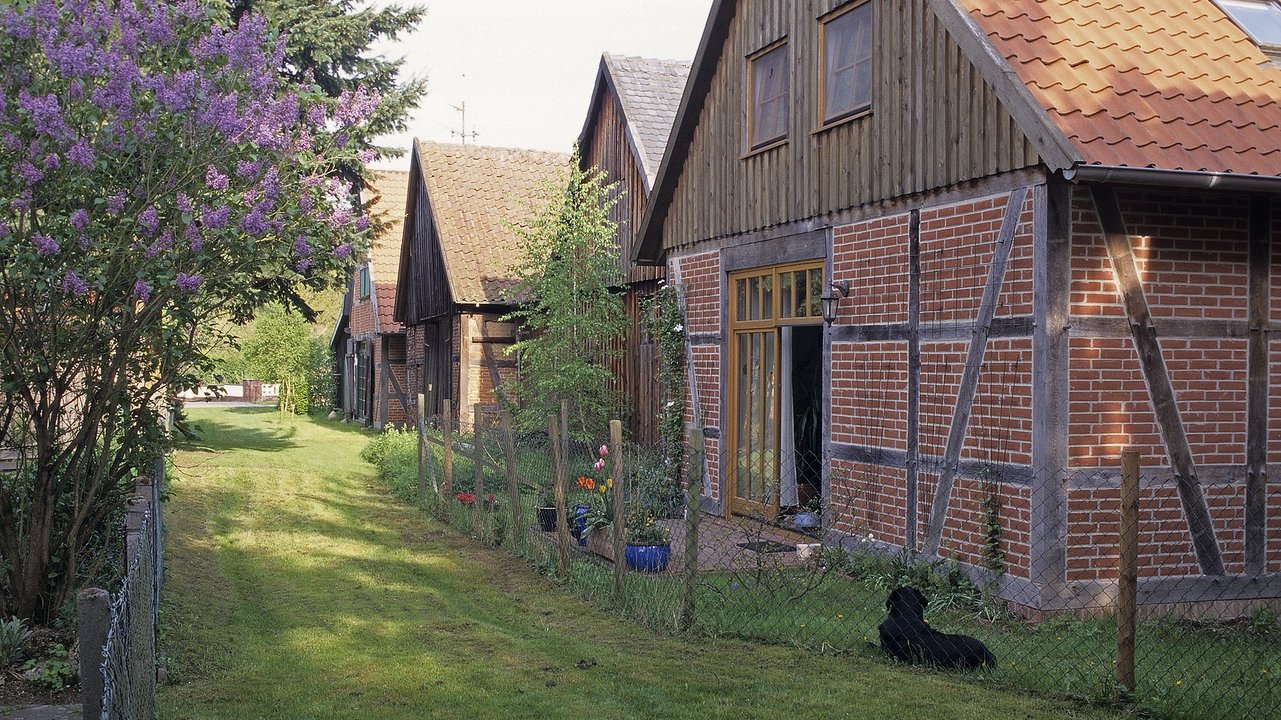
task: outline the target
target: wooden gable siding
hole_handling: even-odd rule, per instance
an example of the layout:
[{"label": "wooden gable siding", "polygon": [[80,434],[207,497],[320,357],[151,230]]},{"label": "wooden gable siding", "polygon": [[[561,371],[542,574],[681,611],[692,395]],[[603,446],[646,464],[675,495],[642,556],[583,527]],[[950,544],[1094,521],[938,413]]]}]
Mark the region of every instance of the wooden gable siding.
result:
[{"label": "wooden gable siding", "polygon": [[636,158],[635,149],[627,133],[625,122],[615,93],[611,91],[602,99],[588,147],[583,149],[583,163],[585,167],[595,167],[604,172],[607,183],[618,183],[617,191],[623,195],[612,210],[611,219],[618,224],[617,240],[620,248],[620,269],[627,284],[659,279],[664,275],[661,268],[636,265],[632,260],[635,234],[641,226],[646,211],[648,194],[645,179]]},{"label": "wooden gable siding", "polygon": [[[819,131],[819,17],[845,4],[836,0],[740,0],[663,226],[663,248],[668,249],[702,239],[722,237],[838,212],[845,209],[1039,164],[1037,152],[932,11],[927,0],[873,0],[874,56],[873,104],[871,114]],[[786,37],[791,57],[790,124],[786,145],[748,155],[746,140],[747,108],[746,55]]]},{"label": "wooden gable siding", "polygon": [[452,312],[453,303],[445,270],[443,258],[424,183],[419,179],[413,191],[410,237],[406,238],[411,245],[410,253],[409,284],[407,290],[408,306],[405,312],[404,324],[413,325]]}]

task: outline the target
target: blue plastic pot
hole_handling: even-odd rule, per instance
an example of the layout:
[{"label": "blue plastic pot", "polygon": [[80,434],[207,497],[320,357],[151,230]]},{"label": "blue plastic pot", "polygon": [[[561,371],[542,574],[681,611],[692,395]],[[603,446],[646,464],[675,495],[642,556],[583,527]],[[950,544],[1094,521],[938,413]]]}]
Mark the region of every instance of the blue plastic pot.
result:
[{"label": "blue plastic pot", "polygon": [[586,529],[586,516],[589,510],[588,506],[584,504],[580,504],[575,507],[570,532],[572,536],[580,546],[586,546],[587,541],[583,533]]},{"label": "blue plastic pot", "polygon": [[671,545],[634,545],[628,544],[625,549],[625,560],[628,568],[635,571],[655,573],[664,571],[669,564],[671,553]]}]

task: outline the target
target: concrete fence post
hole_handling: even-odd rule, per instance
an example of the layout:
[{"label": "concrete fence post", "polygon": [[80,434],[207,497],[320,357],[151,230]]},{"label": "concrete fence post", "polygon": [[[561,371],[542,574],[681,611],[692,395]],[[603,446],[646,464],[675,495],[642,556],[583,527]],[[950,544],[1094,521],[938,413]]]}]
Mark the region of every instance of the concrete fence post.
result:
[{"label": "concrete fence post", "polygon": [[109,592],[96,588],[86,588],[77,594],[77,630],[79,641],[79,669],[82,699],[82,716],[84,720],[100,720],[103,708],[104,681],[101,668],[103,662],[111,617]]}]

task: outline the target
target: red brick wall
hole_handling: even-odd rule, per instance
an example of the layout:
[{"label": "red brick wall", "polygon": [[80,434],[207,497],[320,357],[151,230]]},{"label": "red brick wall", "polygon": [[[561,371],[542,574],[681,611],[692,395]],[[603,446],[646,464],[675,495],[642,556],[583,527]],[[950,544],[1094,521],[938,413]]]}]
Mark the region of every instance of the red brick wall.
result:
[{"label": "red brick wall", "polygon": [[862,343],[841,342],[832,344],[832,384],[831,405],[832,441],[905,451],[907,447],[908,396],[907,392],[908,370],[907,342]]},{"label": "red brick wall", "polygon": [[[1119,192],[1119,200],[1194,461],[1198,468],[1228,573],[1244,571],[1244,470],[1246,443],[1247,340],[1243,337],[1173,337],[1163,319],[1247,321],[1247,199],[1222,194]],[[1131,447],[1140,451],[1147,481],[1140,499],[1140,573],[1145,576],[1173,576],[1199,573],[1183,513],[1134,343],[1129,336],[1117,338],[1074,337],[1071,341],[1069,452],[1072,469],[1117,468],[1121,449]],[[1073,198],[1072,315],[1121,318],[1125,316],[1093,202],[1088,192],[1078,188]],[[1110,487],[1071,490],[1069,497],[1069,579],[1115,579],[1119,490]],[[1281,369],[1277,343],[1271,347],[1270,462],[1281,460],[1281,447],[1275,427],[1281,426]],[[1281,516],[1274,489],[1269,498],[1270,569],[1281,567],[1281,544],[1275,519]],[[1272,318],[1281,317],[1281,261],[1273,254]],[[1215,485],[1207,477],[1206,466],[1232,466],[1233,479]]]},{"label": "red brick wall", "polygon": [[830,498],[833,528],[837,531],[886,543],[901,546],[906,543],[903,519],[906,513],[906,475],[904,469],[887,467],[836,459],[832,461]]},{"label": "red brick wall", "polygon": [[[678,277],[684,288],[686,311],[684,328],[687,335],[721,333],[721,287],[722,277],[719,253],[711,252],[675,258],[669,277]],[[721,427],[721,348],[715,345],[699,344],[691,348],[696,387],[691,388],[686,400],[686,422],[694,422],[693,391],[697,391],[701,422],[707,427],[719,428],[724,436],[728,429]],[[710,497],[720,501],[720,474],[722,442],[709,438],[706,448]]]},{"label": "red brick wall", "polygon": [[854,292],[841,301],[837,324],[879,323],[904,323],[908,321],[909,264],[909,214],[883,216],[870,221],[838,227],[833,230],[833,252],[832,277],[834,281],[849,281]]}]

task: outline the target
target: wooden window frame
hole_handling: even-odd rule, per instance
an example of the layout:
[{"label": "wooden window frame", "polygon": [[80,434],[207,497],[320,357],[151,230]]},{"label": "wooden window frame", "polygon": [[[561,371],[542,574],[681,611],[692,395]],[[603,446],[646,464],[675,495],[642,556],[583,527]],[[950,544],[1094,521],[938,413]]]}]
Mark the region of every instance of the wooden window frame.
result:
[{"label": "wooden window frame", "polygon": [[[747,94],[746,98],[747,114],[746,152],[745,157],[769,150],[786,144],[790,137],[792,84],[791,79],[791,65],[792,59],[787,37],[785,36],[746,56],[747,76]],[[756,101],[756,62],[776,51],[782,51],[786,54],[782,62],[786,86],[782,95],[782,101],[787,113],[787,118],[783,125],[782,134],[755,142],[757,108]]]},{"label": "wooden window frame", "polygon": [[[1255,35],[1251,28],[1230,11],[1221,0],[1215,0],[1215,4],[1225,15],[1228,19],[1236,25],[1267,55],[1274,60],[1281,60],[1281,42],[1265,42]],[[1249,3],[1267,7],[1268,5],[1281,13],[1281,3],[1277,0],[1241,0]]]},{"label": "wooden window frame", "polygon": [[372,287],[371,272],[368,264],[364,264],[359,267],[357,282],[357,300],[367,300],[372,295]]},{"label": "wooden window frame", "polygon": [[[723,432],[727,432],[727,465],[723,487],[723,512],[727,518],[741,510],[750,513],[757,510],[772,520],[778,512],[778,487],[766,504],[738,498],[738,453],[743,440],[740,436],[740,414],[746,411],[739,405],[740,379],[736,369],[741,361],[738,345],[740,333],[777,332],[785,326],[823,326],[822,311],[815,307],[816,314],[786,316],[781,305],[783,298],[781,278],[784,274],[819,271],[824,287],[828,279],[823,259],[814,259],[769,266],[739,269],[728,273],[726,279],[728,311],[728,328],[726,350],[729,368]],[[744,310],[743,319],[739,318],[740,301],[736,291],[737,281],[771,276],[770,308],[768,313],[761,312],[761,317],[753,319],[749,310]],[[778,480],[780,454],[779,397],[776,390],[769,409],[762,406],[762,424],[772,417],[776,423],[769,431],[768,442],[775,450],[767,468],[763,463],[756,468],[765,476]],[[781,345],[776,337],[773,346],[773,366],[778,373]],[[764,309],[764,290],[762,286],[756,307]]]},{"label": "wooden window frame", "polygon": [[[876,60],[875,45],[875,9],[871,0],[856,0],[818,17],[818,53],[817,57],[819,82],[818,93],[818,129],[822,131],[870,115],[874,106]],[[855,107],[830,117],[826,106],[827,102],[828,69],[827,58],[827,37],[828,27],[832,22],[864,7],[868,9],[872,34],[872,49],[867,60],[872,64],[872,77],[868,90],[868,99],[866,104]]]}]

